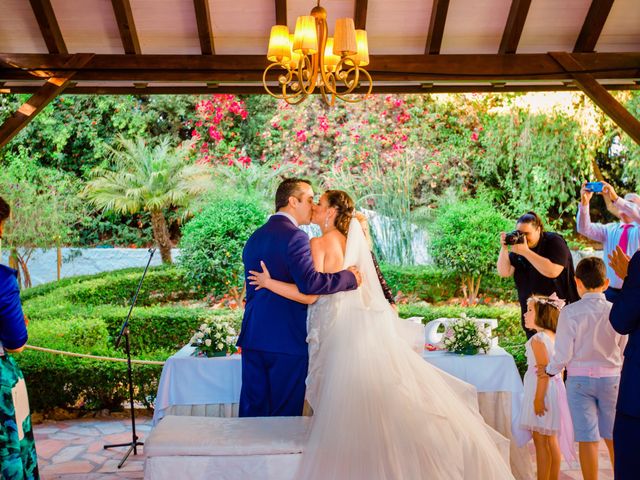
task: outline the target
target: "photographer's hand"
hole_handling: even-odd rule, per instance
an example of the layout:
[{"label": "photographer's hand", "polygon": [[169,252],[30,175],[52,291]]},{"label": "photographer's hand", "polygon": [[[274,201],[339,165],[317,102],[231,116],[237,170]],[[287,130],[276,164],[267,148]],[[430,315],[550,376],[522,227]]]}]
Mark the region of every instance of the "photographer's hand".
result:
[{"label": "photographer's hand", "polygon": [[500,277],[508,277],[513,275],[515,270],[510,261],[509,256],[509,251],[508,247],[505,243],[506,232],[501,232],[500,239],[501,247],[497,262],[497,271]]},{"label": "photographer's hand", "polygon": [[501,248],[506,249],[508,249],[508,247],[506,243],[505,242],[506,236],[506,232],[501,232],[500,236]]},{"label": "photographer's hand", "polygon": [[512,246],[511,251],[519,255],[526,257],[531,251],[528,246],[527,242],[526,240],[521,243],[517,243],[513,245]]},{"label": "photographer's hand", "polygon": [[587,181],[583,182],[582,187],[580,191],[581,198],[581,202],[583,206],[588,206],[593,195],[592,191],[586,189],[586,185]]},{"label": "photographer's hand", "polygon": [[603,195],[608,195],[611,201],[611,202],[615,202],[618,198],[618,196],[613,186],[612,186],[608,183],[603,181]]}]

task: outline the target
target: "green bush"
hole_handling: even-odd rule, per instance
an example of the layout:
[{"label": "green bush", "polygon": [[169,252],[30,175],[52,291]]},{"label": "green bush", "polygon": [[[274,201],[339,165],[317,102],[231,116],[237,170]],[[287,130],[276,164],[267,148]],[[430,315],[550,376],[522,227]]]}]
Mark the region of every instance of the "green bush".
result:
[{"label": "green bush", "polygon": [[244,282],[243,274],[242,251],[247,240],[256,228],[264,222],[266,213],[254,204],[240,200],[219,200],[209,205],[184,226],[181,244],[181,253],[179,261],[185,272],[185,279],[194,289],[219,295],[241,290]]},{"label": "green bush", "polygon": [[[381,265],[381,270],[394,295],[401,291],[403,296],[413,300],[422,300],[432,303],[443,302],[457,295],[460,289],[459,280],[455,273],[445,271],[436,267],[426,266],[403,267],[390,265]],[[512,278],[502,278],[493,272],[489,272],[484,277],[481,288],[484,297],[492,300],[497,299],[510,302],[518,300]]]},{"label": "green bush", "polygon": [[[115,349],[114,342],[127,315],[129,297],[137,285],[143,269],[128,269],[95,275],[71,278],[25,290],[22,294],[24,311],[31,321],[29,327],[29,344],[63,351],[123,358],[123,348]],[[126,363],[85,359],[28,350],[15,356],[28,381],[32,409],[45,411],[57,407],[74,407],[119,409],[127,396]],[[215,317],[231,321],[237,330],[241,325],[241,311],[211,310],[207,308],[163,305],[157,303],[198,296],[193,291],[184,288],[184,275],[177,267],[159,267],[148,271],[139,298],[139,304],[133,311],[130,323],[132,354],[137,359],[164,360],[189,341],[193,333],[205,319]],[[162,367],[155,365],[134,365],[135,400],[150,406],[154,400]]]},{"label": "green bush", "polygon": [[430,247],[434,259],[438,266],[454,273],[460,278],[464,296],[472,303],[476,301],[482,276],[495,271],[495,264],[500,246],[499,235],[501,231],[506,231],[510,226],[510,222],[500,214],[487,199],[479,198],[453,202],[441,206],[434,221]]}]

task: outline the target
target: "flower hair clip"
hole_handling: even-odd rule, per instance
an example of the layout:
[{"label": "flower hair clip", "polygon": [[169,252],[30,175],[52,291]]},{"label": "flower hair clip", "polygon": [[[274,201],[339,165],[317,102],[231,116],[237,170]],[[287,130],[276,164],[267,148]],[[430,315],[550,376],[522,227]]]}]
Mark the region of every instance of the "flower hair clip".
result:
[{"label": "flower hair clip", "polygon": [[541,303],[544,303],[550,305],[559,310],[561,310],[566,304],[565,300],[562,299],[558,297],[556,293],[552,293],[549,297],[545,299],[541,299]]}]

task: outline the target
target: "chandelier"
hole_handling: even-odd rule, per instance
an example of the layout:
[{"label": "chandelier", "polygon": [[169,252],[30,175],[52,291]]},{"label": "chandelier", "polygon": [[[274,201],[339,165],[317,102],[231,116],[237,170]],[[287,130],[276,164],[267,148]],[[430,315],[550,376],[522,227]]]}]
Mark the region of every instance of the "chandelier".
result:
[{"label": "chandelier", "polygon": [[[355,103],[361,101],[372,92],[372,77],[364,68],[369,62],[367,35],[365,30],[355,30],[353,18],[341,18],[336,21],[334,37],[328,37],[327,13],[318,0],[317,6],[313,8],[309,16],[298,16],[294,33],[290,34],[287,25],[276,25],[271,28],[267,58],[271,63],[263,72],[263,84],[266,91],[275,98],[282,99],[291,104],[299,104],[318,89],[327,105],[334,106],[336,98],[348,102]],[[267,76],[273,70],[278,72],[278,92],[272,92],[267,83]],[[354,93],[364,79],[369,85],[365,96],[359,96]]]}]

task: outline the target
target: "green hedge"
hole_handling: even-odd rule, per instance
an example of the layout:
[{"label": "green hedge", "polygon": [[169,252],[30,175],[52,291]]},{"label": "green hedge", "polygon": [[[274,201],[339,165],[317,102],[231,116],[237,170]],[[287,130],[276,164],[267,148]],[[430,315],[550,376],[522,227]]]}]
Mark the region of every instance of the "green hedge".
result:
[{"label": "green hedge", "polygon": [[[387,265],[382,265],[381,270],[394,294],[401,290],[403,295],[415,300],[422,300],[432,303],[436,303],[445,301],[460,294],[460,280],[455,274],[449,273],[437,268],[428,266],[402,267]],[[516,291],[512,278],[502,278],[493,272],[482,278],[480,293],[482,298],[488,298],[492,301],[497,299],[510,302],[517,301]]]},{"label": "green hedge", "polygon": [[[114,341],[129,310],[129,297],[137,286],[142,269],[128,269],[91,276],[76,277],[26,290],[21,294],[25,313],[30,318],[29,335],[31,345],[67,351],[123,358],[123,349],[114,349]],[[28,381],[32,409],[46,411],[55,407],[120,408],[127,395],[126,364],[77,358],[27,350],[15,356]],[[239,329],[241,321],[241,312],[228,310],[212,310],[203,306],[195,308],[176,305],[157,305],[187,298],[197,298],[193,291],[185,290],[182,271],[175,267],[158,267],[148,272],[139,297],[139,305],[134,309],[130,323],[132,354],[138,359],[164,360],[185,344],[204,319],[214,316],[230,320]],[[154,401],[162,366],[134,365],[135,400],[149,406]]]},{"label": "green hedge", "polygon": [[[22,294],[24,309],[31,321],[29,326],[30,344],[67,351],[124,358],[123,349],[114,349],[114,341],[127,314],[129,297],[137,285],[142,269],[128,269],[91,276],[76,277],[26,290]],[[235,310],[213,310],[197,303],[198,294],[185,287],[183,273],[177,266],[150,268],[130,323],[132,352],[137,359],[164,360],[185,344],[204,319],[215,316],[231,321],[239,331],[242,312]],[[47,411],[55,407],[120,408],[127,395],[126,364],[74,358],[27,350],[15,357],[23,370],[29,387],[32,410]],[[440,317],[455,317],[464,311],[470,316],[499,319],[498,335],[502,346],[514,355],[521,371],[524,366],[524,335],[519,325],[519,308],[479,306],[470,308],[454,306],[436,307],[421,303],[399,306],[402,317],[421,316],[427,321]],[[384,266],[383,270],[392,288],[432,302],[450,298],[457,289],[456,279],[433,268],[416,267],[404,268]],[[135,400],[150,406],[155,399],[161,366],[134,365]],[[511,279],[496,281],[485,279],[487,286],[504,288],[504,292],[512,292]],[[197,304],[188,306],[170,302],[190,298]]]}]

